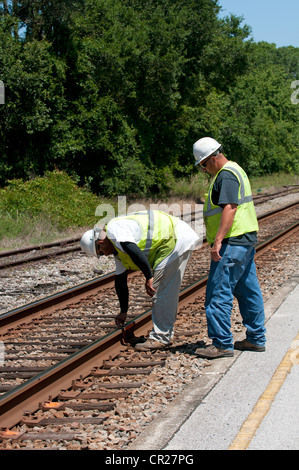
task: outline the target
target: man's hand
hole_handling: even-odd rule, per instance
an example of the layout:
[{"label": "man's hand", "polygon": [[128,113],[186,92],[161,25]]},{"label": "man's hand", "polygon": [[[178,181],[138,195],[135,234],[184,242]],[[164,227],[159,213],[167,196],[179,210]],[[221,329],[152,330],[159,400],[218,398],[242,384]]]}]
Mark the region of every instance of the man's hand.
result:
[{"label": "man's hand", "polygon": [[148,279],[145,283],[145,285],[146,291],[149,296],[153,297],[156,292],[156,291],[153,287],[153,278]]},{"label": "man's hand", "polygon": [[122,312],[115,317],[115,322],[117,326],[122,327],[124,324],[126,320],[127,314],[126,312]]},{"label": "man's hand", "polygon": [[215,241],[211,249],[211,256],[212,260],[218,262],[221,258],[220,254],[219,253],[222,246],[222,242],[220,241],[215,240]]}]

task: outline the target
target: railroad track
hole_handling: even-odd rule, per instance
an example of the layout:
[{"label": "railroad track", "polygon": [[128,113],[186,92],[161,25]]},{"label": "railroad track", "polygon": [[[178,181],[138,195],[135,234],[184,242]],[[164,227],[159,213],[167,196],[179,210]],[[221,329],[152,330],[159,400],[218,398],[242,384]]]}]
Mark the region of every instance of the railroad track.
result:
[{"label": "railroad track", "polygon": [[285,186],[279,189],[278,191],[266,193],[261,193],[261,192],[253,196],[255,205],[261,204],[269,200],[274,199],[274,198],[283,196],[296,192],[298,192],[299,185],[291,185],[289,186]]},{"label": "railroad track", "polygon": [[[180,312],[176,327],[176,344],[166,352],[154,354],[137,353],[131,345],[137,336],[146,335],[150,327],[150,309],[144,310],[146,302],[138,292],[137,299],[142,304],[134,309],[136,317],[132,317],[124,330],[115,329],[113,318],[117,310],[117,301],[113,294],[113,278],[106,277],[98,282],[104,282],[101,286],[94,284],[86,299],[82,301],[83,292],[70,292],[68,298],[59,299],[62,303],[59,308],[54,306],[54,299],[47,299],[44,304],[32,305],[33,311],[30,318],[23,314],[23,318],[13,316],[21,313],[16,311],[0,317],[5,324],[0,324],[8,360],[13,362],[14,366],[2,368],[2,396],[0,400],[0,426],[7,428],[1,435],[4,443],[16,439],[20,442],[40,440],[51,446],[58,442],[80,441],[80,445],[90,446],[92,439],[86,436],[88,426],[102,427],[114,416],[118,400],[129,400],[137,394],[143,392],[147,377],[152,377],[155,370],[165,369],[165,361],[178,363],[178,354],[185,346],[192,357],[192,352],[205,337],[205,322],[203,304],[204,292],[209,263],[208,249],[204,244],[195,260],[197,275],[194,281],[194,263],[190,267],[180,297]],[[260,241],[257,257],[261,256],[264,250],[280,240],[283,232],[277,214],[271,213],[267,217],[271,217],[272,236],[265,235],[268,241]],[[294,220],[283,236],[294,237],[291,230],[298,230],[298,213],[294,206],[288,209],[288,221],[292,213]],[[75,329],[70,333],[71,327],[60,323],[72,310]],[[80,432],[64,431],[66,426],[74,427],[74,423],[81,425]],[[44,361],[44,365],[32,366],[32,362],[26,368],[25,361],[32,361],[33,357],[38,361]],[[140,281],[140,276],[135,274],[130,278],[135,287]],[[90,327],[94,321],[100,337],[96,339],[91,336],[96,331]],[[39,344],[33,355],[25,348],[33,348],[34,342]],[[84,345],[82,339],[88,326],[93,332],[88,332]],[[80,321],[84,315],[88,321],[81,328]],[[235,318],[235,328],[240,328],[240,318]],[[101,334],[99,330],[104,318],[106,322]],[[61,338],[61,328],[65,328],[66,336]],[[23,327],[15,330],[20,321],[24,323]],[[31,431],[32,427],[39,428],[38,434]],[[95,291],[98,295],[99,305],[93,295]],[[91,286],[84,285],[85,295]],[[50,337],[50,326],[56,328]],[[36,339],[33,337],[36,326],[38,326]],[[103,293],[107,296],[106,306],[103,300]],[[43,323],[45,334],[41,333],[40,327]],[[21,356],[17,356],[17,349],[21,349]],[[279,232],[274,240],[273,231]],[[42,321],[38,317],[43,310]],[[14,325],[8,324],[14,317]],[[44,431],[50,427],[56,431]],[[79,342],[75,335],[81,336]],[[199,370],[194,364],[196,374]],[[22,382],[16,387],[17,381]],[[280,247],[284,243],[279,241]],[[49,368],[47,361],[51,363]]]},{"label": "railroad track", "polygon": [[[93,279],[61,292],[57,294],[51,295],[39,301],[15,309],[0,315],[0,335],[6,333],[8,328],[14,327],[24,320],[30,321],[32,317],[36,316],[36,312],[42,312],[47,310],[49,312],[53,311],[58,305],[60,309],[65,305],[68,305],[72,300],[73,304],[77,298],[79,299],[86,294],[92,293],[104,288],[113,288],[115,274],[111,273],[101,277]],[[280,213],[287,212],[287,218],[295,223],[298,219],[298,211],[299,203],[296,202],[280,208],[263,214],[258,217],[260,223],[264,221],[269,222],[269,229],[264,225],[262,234],[259,234],[259,240],[268,239],[275,229],[278,233],[281,227],[280,222],[278,217]],[[202,248],[207,246],[205,237],[204,239]]]},{"label": "railroad track", "polygon": [[[0,252],[0,258],[5,260],[0,262],[0,270],[11,268],[22,265],[47,259],[49,259],[69,253],[80,251],[80,246],[79,244],[80,238],[77,237],[73,238],[66,239],[51,243],[38,245],[34,245],[14,250],[4,251]],[[26,254],[29,256],[19,258],[19,255],[23,255]]]},{"label": "railroad track", "polygon": [[[80,237],[74,237],[46,244],[34,245],[13,250],[5,251],[0,252],[0,270],[3,270],[44,260],[50,259],[70,253],[79,252],[80,250],[80,244],[79,246]],[[298,185],[293,185],[280,188],[280,190],[275,192],[255,195],[254,200],[255,205],[263,203],[272,199],[293,193],[298,191]],[[193,220],[199,213],[192,212],[191,217]]]}]

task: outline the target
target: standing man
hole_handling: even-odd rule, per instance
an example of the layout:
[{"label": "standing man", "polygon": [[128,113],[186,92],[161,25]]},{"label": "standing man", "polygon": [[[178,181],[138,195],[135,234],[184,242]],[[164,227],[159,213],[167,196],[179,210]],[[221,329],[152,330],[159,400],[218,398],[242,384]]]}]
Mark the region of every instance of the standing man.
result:
[{"label": "standing man", "polygon": [[[228,160],[223,154],[222,146],[215,140],[209,137],[205,137],[198,140],[193,147],[193,151],[196,162],[203,170],[214,176],[207,195],[204,206],[204,220],[207,240],[211,247],[211,262],[209,276],[206,291],[206,299],[205,304],[208,327],[208,333],[213,345],[195,350],[199,357],[211,359],[234,355],[234,349],[256,351],[265,351],[265,346],[264,307],[262,295],[256,273],[254,258],[258,226],[249,180],[243,169],[236,163]],[[233,343],[233,337],[231,331],[231,312],[233,304],[233,295],[237,298],[246,331],[246,339]]]},{"label": "standing man", "polygon": [[136,344],[136,350],[151,350],[162,349],[171,344],[176,317],[180,287],[186,266],[192,251],[196,246],[199,238],[187,223],[164,212],[153,210],[149,210],[117,217],[108,222],[105,229],[98,231],[90,230],[85,233],[81,240],[81,247],[83,251],[96,256],[113,254],[115,258],[116,269],[115,288],[119,299],[121,312],[116,316],[115,322],[118,326],[122,326],[126,319],[129,306],[128,300],[129,296],[127,282],[128,270],[141,270],[145,278],[145,290],[153,299],[152,314],[153,328],[146,342]]}]

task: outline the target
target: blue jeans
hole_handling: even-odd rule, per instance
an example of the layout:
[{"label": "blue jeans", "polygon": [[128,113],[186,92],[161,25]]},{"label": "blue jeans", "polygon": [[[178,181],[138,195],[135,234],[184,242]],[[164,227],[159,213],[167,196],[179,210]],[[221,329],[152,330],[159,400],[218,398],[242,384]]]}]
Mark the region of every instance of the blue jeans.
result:
[{"label": "blue jeans", "polygon": [[254,246],[247,246],[223,244],[219,254],[223,257],[219,262],[211,261],[210,271],[206,291],[206,299],[205,304],[208,327],[208,334],[216,347],[233,350],[233,336],[231,332],[231,312],[233,304],[233,295],[237,298],[241,315],[243,320],[243,325],[247,328],[246,335],[247,340],[254,345],[262,346],[266,343],[264,322],[265,320],[263,299],[256,273],[256,269],[254,261],[255,250]]}]

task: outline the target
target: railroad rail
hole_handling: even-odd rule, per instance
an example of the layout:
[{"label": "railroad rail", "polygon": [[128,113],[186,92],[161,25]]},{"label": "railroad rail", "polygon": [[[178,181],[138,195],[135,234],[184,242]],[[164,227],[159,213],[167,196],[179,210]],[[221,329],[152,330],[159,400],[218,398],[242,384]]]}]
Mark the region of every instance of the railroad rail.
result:
[{"label": "railroad rail", "polygon": [[[80,245],[78,245],[80,238],[77,237],[46,244],[38,245],[34,245],[27,247],[21,248],[14,250],[0,252],[0,258],[6,258],[15,257],[21,254],[32,252],[40,252],[40,254],[35,254],[26,258],[12,259],[6,261],[0,264],[0,270],[14,267],[51,258],[69,253],[80,251]],[[45,251],[51,248],[55,249],[52,251]],[[58,246],[63,248],[57,249]]]},{"label": "railroad rail", "polygon": [[[35,316],[37,312],[41,312],[45,311],[50,312],[59,305],[61,309],[66,305],[68,305],[70,301],[74,302],[79,299],[87,293],[98,292],[101,288],[113,287],[114,283],[115,274],[111,273],[91,280],[56,294],[51,295],[43,299],[10,311],[0,315],[0,334],[6,333],[8,328],[12,328],[26,319],[29,321]],[[258,221],[268,220],[275,218],[282,212],[299,206],[299,202],[295,202],[283,207],[264,213],[258,217]],[[206,245],[206,238],[203,238],[202,243]]]},{"label": "railroad rail", "polygon": [[[0,270],[11,268],[43,260],[49,259],[69,253],[80,251],[80,244],[79,246],[80,237],[74,237],[65,239],[50,243],[30,246],[7,251],[0,251],[0,258],[7,258],[7,260],[2,262],[0,260]],[[294,185],[283,187],[278,191],[272,192],[272,193],[258,194],[254,196],[254,203],[257,205],[265,202],[274,198],[283,196],[298,191],[299,185]],[[193,211],[191,215],[191,220],[198,216],[198,212]],[[17,257],[27,253],[31,253],[31,255],[24,258]]]},{"label": "railroad rail", "polygon": [[[129,321],[123,330],[115,329],[94,342],[86,345],[66,358],[43,370],[28,371],[33,375],[27,381],[5,393],[0,399],[0,426],[10,428],[22,421],[23,425],[30,426],[52,424],[48,417],[37,418],[30,415],[40,408],[44,411],[52,409],[56,410],[71,407],[75,409],[94,409],[98,411],[107,410],[114,406],[110,403],[86,403],[87,400],[107,400],[128,397],[128,389],[141,387],[143,380],[130,383],[119,382],[115,387],[121,387],[122,392],[103,392],[103,382],[99,391],[87,392],[91,382],[89,376],[102,378],[115,375],[119,378],[123,373],[127,377],[141,377],[145,374],[150,374],[154,367],[161,365],[166,360],[162,353],[150,357],[140,354],[138,360],[132,361],[124,356],[129,356],[137,336],[145,336],[150,328],[150,310],[148,309]],[[198,297],[203,297],[207,276],[203,277],[182,290],[180,294],[180,309],[188,308]],[[257,257],[261,255],[264,250],[280,242],[282,236],[291,236],[294,230],[298,232],[298,217],[296,222],[260,243],[257,249]],[[34,438],[34,433],[6,429],[0,436],[3,440],[17,438],[22,440]],[[75,292],[73,288],[68,294],[62,293],[59,299],[64,307],[78,300],[83,293]],[[84,286],[85,292],[92,285],[92,289],[97,291],[102,288],[106,289],[113,279],[106,275],[104,280],[98,279]],[[36,310],[30,314],[35,315],[45,307],[44,312],[48,313],[54,309],[54,298],[48,298],[43,305],[39,302],[31,306]],[[99,424],[106,418],[100,417],[96,419],[89,418],[86,422],[80,421],[85,424]],[[6,323],[1,326],[7,329],[9,317],[13,318],[13,311],[0,317]],[[184,337],[189,334],[194,335],[194,327],[190,332],[181,330],[180,334]],[[74,433],[67,435],[60,435],[60,439],[70,439],[74,437]],[[267,216],[277,218],[277,214],[273,212]],[[101,287],[92,283],[97,281],[103,283]],[[114,360],[123,354],[125,359]],[[55,397],[54,403],[49,397]],[[72,403],[76,398],[80,402]],[[28,412],[29,416],[24,416],[24,412]],[[16,325],[20,319],[14,320]],[[7,367],[5,372],[10,372]],[[62,419],[63,424],[67,421]],[[56,418],[55,423],[59,424]]]}]

